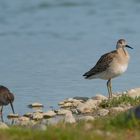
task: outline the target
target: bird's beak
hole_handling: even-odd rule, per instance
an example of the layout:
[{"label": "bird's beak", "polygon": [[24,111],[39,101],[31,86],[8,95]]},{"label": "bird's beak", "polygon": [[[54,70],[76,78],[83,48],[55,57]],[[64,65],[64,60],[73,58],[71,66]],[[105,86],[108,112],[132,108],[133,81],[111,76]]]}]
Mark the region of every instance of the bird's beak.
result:
[{"label": "bird's beak", "polygon": [[125,47],[132,49],[134,49],[128,45],[125,45]]},{"label": "bird's beak", "polygon": [[14,115],[15,113],[14,108],[12,102],[10,102],[11,107],[13,112]]}]

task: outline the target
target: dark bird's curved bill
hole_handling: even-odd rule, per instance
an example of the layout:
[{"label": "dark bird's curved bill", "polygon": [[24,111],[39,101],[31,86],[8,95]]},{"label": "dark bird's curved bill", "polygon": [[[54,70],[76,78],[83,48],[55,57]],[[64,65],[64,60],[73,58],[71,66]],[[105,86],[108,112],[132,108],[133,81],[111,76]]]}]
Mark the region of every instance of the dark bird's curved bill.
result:
[{"label": "dark bird's curved bill", "polygon": [[124,46],[131,49],[134,49],[128,45]]},{"label": "dark bird's curved bill", "polygon": [[12,102],[10,102],[11,107],[13,112],[14,115],[15,113],[14,108]]}]

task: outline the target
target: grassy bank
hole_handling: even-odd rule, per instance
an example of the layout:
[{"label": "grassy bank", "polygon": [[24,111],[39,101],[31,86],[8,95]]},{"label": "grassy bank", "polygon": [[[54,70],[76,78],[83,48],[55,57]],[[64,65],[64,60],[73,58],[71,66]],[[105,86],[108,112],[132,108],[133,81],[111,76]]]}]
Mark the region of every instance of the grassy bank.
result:
[{"label": "grassy bank", "polygon": [[94,120],[95,121],[85,122],[80,122],[76,124],[58,124],[55,126],[49,126],[46,131],[38,131],[14,127],[7,130],[0,130],[0,140],[45,140],[43,139],[52,140],[86,140],[84,139],[90,140],[94,140],[92,139],[99,140],[118,140],[118,136],[120,140],[139,140],[140,138],[140,132],[139,134],[140,128],[140,121],[134,118],[128,119],[126,113],[124,113],[116,116],[115,117],[111,116]]}]

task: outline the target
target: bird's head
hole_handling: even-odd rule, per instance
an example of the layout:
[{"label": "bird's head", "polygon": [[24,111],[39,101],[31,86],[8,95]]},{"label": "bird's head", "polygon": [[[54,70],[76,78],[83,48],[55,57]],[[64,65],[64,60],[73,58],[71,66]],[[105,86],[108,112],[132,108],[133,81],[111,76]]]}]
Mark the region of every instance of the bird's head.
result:
[{"label": "bird's head", "polygon": [[125,48],[126,47],[132,49],[134,49],[128,45],[127,44],[125,40],[126,39],[119,39],[117,42],[116,49],[121,48]]}]

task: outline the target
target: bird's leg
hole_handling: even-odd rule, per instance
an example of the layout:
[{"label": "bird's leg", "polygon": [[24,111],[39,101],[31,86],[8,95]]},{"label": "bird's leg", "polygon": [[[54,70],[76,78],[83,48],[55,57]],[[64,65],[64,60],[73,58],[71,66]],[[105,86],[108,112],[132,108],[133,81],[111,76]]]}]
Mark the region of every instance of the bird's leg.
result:
[{"label": "bird's leg", "polygon": [[109,95],[109,99],[112,98],[112,89],[111,80],[110,78],[107,82],[107,87]]},{"label": "bird's leg", "polygon": [[12,102],[10,102],[11,107],[13,112],[14,115],[15,113],[14,108]]},{"label": "bird's leg", "polygon": [[4,122],[3,117],[2,110],[3,112],[3,106],[2,104],[0,111],[1,121]]}]

